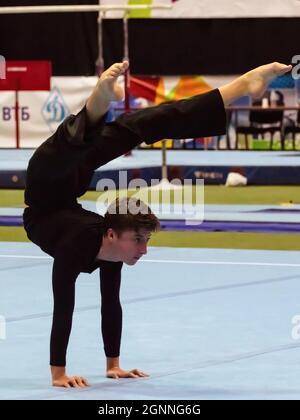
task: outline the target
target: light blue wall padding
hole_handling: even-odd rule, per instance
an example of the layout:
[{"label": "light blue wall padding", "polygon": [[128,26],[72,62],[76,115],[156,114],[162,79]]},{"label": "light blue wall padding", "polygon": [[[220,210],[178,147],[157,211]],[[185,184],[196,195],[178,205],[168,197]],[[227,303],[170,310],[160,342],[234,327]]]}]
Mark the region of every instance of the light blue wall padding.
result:
[{"label": "light blue wall padding", "polygon": [[[179,152],[176,150],[169,150],[167,153],[167,161],[168,165],[187,165],[192,166],[196,165],[203,166],[236,166],[240,167],[247,166],[257,166],[259,161],[259,167],[265,167],[276,166],[285,167],[294,166],[298,167],[300,165],[299,152],[287,151],[288,152],[272,151],[271,152],[265,151],[251,151],[251,153],[246,153],[243,151],[210,151],[196,150]],[[131,156],[123,157],[119,157],[106,165],[102,166],[100,170],[112,170],[117,169],[119,170],[137,168],[147,168],[155,166],[161,166],[162,158],[161,150],[135,150]],[[0,153],[0,170],[26,170],[28,162],[34,151],[33,149],[25,150],[11,150],[3,149]]]}]

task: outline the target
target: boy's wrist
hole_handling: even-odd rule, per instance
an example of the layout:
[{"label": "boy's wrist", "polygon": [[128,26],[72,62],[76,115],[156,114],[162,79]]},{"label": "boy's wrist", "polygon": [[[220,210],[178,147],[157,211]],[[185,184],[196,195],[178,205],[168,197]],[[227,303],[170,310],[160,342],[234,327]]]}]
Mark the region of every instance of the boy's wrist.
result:
[{"label": "boy's wrist", "polygon": [[107,357],[106,369],[108,370],[114,368],[118,368],[120,367],[119,358],[120,357]]},{"label": "boy's wrist", "polygon": [[65,376],[66,372],[66,368],[63,366],[52,366],[52,365],[50,366],[51,370],[52,379],[54,380],[59,378],[63,376]]}]

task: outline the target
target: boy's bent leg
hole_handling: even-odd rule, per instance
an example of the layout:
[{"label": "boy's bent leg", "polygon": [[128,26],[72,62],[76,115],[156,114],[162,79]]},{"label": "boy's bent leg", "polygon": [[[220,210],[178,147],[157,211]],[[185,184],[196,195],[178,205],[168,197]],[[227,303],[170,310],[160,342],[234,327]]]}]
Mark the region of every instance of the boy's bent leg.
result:
[{"label": "boy's bent leg", "polygon": [[84,161],[86,156],[92,148],[94,142],[98,139],[105,124],[105,116],[94,128],[88,127],[88,122],[86,106],[76,115],[71,115],[66,118],[58,128],[55,133],[38,147],[28,163],[27,175],[33,175],[39,178],[40,182],[48,180],[62,179],[76,168],[80,162]]},{"label": "boy's bent leg", "polygon": [[96,86],[87,101],[86,107],[89,123],[91,126],[96,125],[101,118],[105,115],[109,108],[111,101],[121,101],[124,97],[124,88],[117,84],[118,77],[125,73],[129,66],[128,60],[121,63],[116,63],[103,72],[98,81]]},{"label": "boy's bent leg", "polygon": [[106,114],[111,100],[121,98],[122,94],[122,89],[116,82],[118,78],[128,67],[128,62],[116,63],[103,73],[99,79],[97,85],[88,99],[85,107],[76,115],[71,115],[66,118],[58,128],[55,133],[38,148],[34,154],[30,162],[29,169],[33,170],[33,166],[39,168],[34,171],[45,177],[62,178],[72,171],[81,163],[85,161],[86,157],[97,143],[101,140],[101,136],[102,130],[105,125]]}]

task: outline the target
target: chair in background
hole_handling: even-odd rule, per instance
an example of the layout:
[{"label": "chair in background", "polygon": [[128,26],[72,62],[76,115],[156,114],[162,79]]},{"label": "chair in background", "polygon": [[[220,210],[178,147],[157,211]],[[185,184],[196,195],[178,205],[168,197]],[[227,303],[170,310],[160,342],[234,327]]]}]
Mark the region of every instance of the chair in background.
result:
[{"label": "chair in background", "polygon": [[[260,136],[261,135],[264,140],[267,133],[271,134],[270,149],[271,151],[273,147],[274,137],[276,132],[280,132],[281,148],[284,146],[284,142],[282,133],[283,117],[283,110],[276,110],[265,108],[261,108],[261,110],[251,110],[249,113],[249,126],[236,126],[236,140],[235,149],[238,149],[239,141],[239,134],[245,135],[245,140],[246,150],[250,150],[249,149],[248,135],[256,136]],[[281,92],[276,91],[277,95],[276,106],[284,106],[283,96]],[[262,106],[262,100],[257,101],[253,101],[252,106]],[[267,98],[269,102],[270,97],[270,93],[269,92]]]},{"label": "chair in background", "polygon": [[297,116],[297,120],[296,122],[288,118],[291,123],[291,125],[288,125],[284,127],[283,134],[283,149],[284,147],[286,138],[287,139],[287,134],[292,134],[293,148],[293,150],[296,150],[296,134],[299,133],[300,133],[300,110],[298,110]]}]

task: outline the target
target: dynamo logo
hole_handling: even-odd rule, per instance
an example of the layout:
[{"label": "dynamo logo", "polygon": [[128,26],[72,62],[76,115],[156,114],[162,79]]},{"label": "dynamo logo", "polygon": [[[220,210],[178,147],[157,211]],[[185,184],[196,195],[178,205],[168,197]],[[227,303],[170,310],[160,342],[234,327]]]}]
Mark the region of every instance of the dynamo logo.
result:
[{"label": "dynamo logo", "polygon": [[42,109],[42,113],[43,117],[47,123],[51,131],[54,132],[58,126],[65,118],[69,113],[69,111],[66,105],[60,92],[57,88],[53,88],[50,93]]}]

